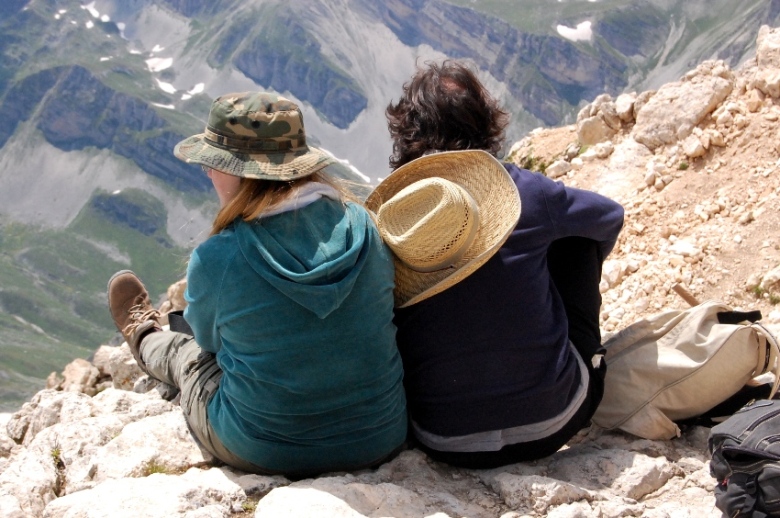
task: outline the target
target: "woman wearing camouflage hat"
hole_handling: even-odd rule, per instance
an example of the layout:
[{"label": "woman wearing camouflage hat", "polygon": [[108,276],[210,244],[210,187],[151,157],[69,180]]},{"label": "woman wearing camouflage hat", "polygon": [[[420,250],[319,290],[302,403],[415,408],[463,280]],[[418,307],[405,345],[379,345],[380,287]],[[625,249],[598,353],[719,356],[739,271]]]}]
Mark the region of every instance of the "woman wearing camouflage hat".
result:
[{"label": "woman wearing camouflage hat", "polygon": [[329,471],[358,469],[377,465],[402,447],[407,428],[401,366],[392,325],[393,295],[393,264],[368,213],[359,204],[348,202],[322,170],[334,161],[327,153],[307,145],[301,112],[292,101],[267,93],[224,94],[213,102],[205,132],[181,141],[173,152],[183,161],[201,165],[212,180],[222,206],[214,221],[211,236],[194,250],[188,265],[185,317],[195,336],[162,330],[143,283],[128,270],[116,273],[108,283],[109,308],[138,363],[150,376],[181,389],[181,407],[197,440],[220,460],[243,471],[301,477]]}]

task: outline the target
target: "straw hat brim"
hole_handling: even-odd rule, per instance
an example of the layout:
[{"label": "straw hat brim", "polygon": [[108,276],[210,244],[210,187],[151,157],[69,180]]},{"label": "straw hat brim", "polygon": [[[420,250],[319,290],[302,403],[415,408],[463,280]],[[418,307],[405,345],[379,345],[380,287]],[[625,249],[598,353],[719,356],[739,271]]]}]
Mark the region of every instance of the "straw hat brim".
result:
[{"label": "straw hat brim", "polygon": [[441,152],[424,156],[401,166],[377,186],[367,198],[366,207],[377,214],[381,205],[407,186],[426,178],[440,177],[458,184],[467,190],[478,206],[480,226],[475,239],[468,251],[457,263],[446,269],[425,273],[413,270],[394,256],[395,274],[395,307],[407,307],[440,293],[469,276],[491,258],[500,248],[517,225],[521,214],[521,204],[518,189],[501,162],[487,152],[479,150]]},{"label": "straw hat brim", "polygon": [[239,177],[283,181],[292,180],[310,175],[335,162],[334,158],[323,150],[309,146],[303,146],[284,152],[245,153],[233,148],[221,147],[207,140],[204,134],[198,134],[185,139],[177,144],[174,149],[174,155],[181,160],[188,163],[200,164]]}]

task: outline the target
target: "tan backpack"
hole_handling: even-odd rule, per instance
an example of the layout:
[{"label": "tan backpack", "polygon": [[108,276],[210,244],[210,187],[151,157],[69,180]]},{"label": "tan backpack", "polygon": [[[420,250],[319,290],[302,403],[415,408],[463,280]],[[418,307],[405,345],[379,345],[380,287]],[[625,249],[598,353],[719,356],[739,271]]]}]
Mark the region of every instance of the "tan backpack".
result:
[{"label": "tan backpack", "polygon": [[774,396],[780,384],[780,348],[771,333],[759,323],[747,320],[749,313],[736,312],[730,307],[720,302],[708,301],[688,309],[665,311],[634,323],[605,341],[607,370],[604,397],[593,419],[594,424],[607,429],[620,429],[646,439],[670,439],[680,435],[680,428],[673,422],[699,416],[728,399],[758,376],[770,371],[774,372],[774,381],[769,398]]}]

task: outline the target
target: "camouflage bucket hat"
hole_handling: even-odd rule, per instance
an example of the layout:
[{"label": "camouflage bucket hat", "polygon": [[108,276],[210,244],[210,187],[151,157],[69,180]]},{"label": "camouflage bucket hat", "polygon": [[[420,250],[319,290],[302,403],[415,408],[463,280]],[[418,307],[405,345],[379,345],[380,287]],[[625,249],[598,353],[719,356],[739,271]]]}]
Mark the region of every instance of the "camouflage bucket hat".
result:
[{"label": "camouflage bucket hat", "polygon": [[300,178],[315,173],[334,161],[333,157],[324,151],[307,145],[302,114],[298,106],[290,100],[271,93],[244,92],[223,95],[213,101],[204,133],[192,136],[178,143],[174,149],[175,156],[185,162],[203,165],[239,177],[284,181]]}]

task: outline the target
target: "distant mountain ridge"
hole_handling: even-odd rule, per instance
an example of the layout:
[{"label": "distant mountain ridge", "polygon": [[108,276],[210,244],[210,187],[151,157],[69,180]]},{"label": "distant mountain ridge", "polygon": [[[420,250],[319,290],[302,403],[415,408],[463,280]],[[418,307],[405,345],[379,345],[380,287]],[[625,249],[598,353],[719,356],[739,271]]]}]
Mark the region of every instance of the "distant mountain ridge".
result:
[{"label": "distant mountain ridge", "polygon": [[[52,13],[64,11],[60,20],[47,19],[46,30],[51,34],[77,14],[88,19],[90,13],[101,14],[87,31],[76,21],[81,33],[93,31],[126,35],[109,45],[94,38],[70,60],[108,77],[126,74],[141,88],[146,81],[143,97],[203,120],[204,103],[180,100],[180,94],[196,81],[203,81],[207,98],[238,88],[266,88],[289,94],[305,104],[318,119],[316,138],[328,149],[351,162],[372,179],[385,175],[389,145],[381,113],[420,60],[450,57],[472,62],[496,89],[514,115],[510,138],[515,140],[534,127],[571,122],[579,106],[604,91],[615,95],[628,88],[642,88],[658,80],[648,74],[681,73],[705,58],[723,58],[733,67],[753,50],[750,37],[761,24],[773,25],[780,15],[780,0],[740,2],[736,8],[729,0],[645,2],[639,6],[626,1],[610,1],[611,10],[598,7],[602,2],[558,2],[561,6],[585,4],[577,18],[563,7],[550,6],[548,11],[559,11],[564,21],[590,20],[593,36],[587,41],[570,41],[553,31],[524,32],[508,22],[479,11],[480,3],[468,2],[472,9],[441,0],[342,1],[302,0],[292,3],[277,0],[214,3],[201,0],[139,0],[128,4],[112,0],[97,0],[86,7],[74,2],[35,2],[49,6]],[[15,25],[33,24],[30,6],[18,1],[4,7]],[[169,66],[156,72],[147,71],[143,56],[159,56],[172,60]],[[58,41],[58,61],[67,61],[75,35],[68,33]],[[408,54],[397,62],[383,63],[380,50],[382,46]],[[730,6],[734,22],[716,19]],[[708,25],[716,37],[699,43],[706,30]],[[53,51],[51,46],[36,49],[36,57]],[[29,68],[29,59],[22,55],[18,69]],[[172,93],[159,90],[161,82],[174,89]],[[702,14],[700,6],[709,6],[712,12]],[[154,45],[149,34],[159,34]],[[358,146],[347,146],[343,141],[350,140]],[[538,0],[525,0],[531,6]]]}]

